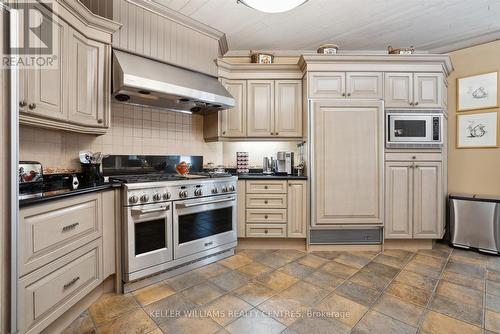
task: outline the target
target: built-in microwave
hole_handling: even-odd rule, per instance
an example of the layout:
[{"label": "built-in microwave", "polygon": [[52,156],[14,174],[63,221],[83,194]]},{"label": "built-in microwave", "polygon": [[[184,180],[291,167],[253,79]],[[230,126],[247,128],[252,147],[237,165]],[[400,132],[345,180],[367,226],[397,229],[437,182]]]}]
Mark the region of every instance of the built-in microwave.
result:
[{"label": "built-in microwave", "polygon": [[443,117],[442,113],[415,113],[393,112],[386,112],[386,148],[438,148],[442,146],[442,129]]}]

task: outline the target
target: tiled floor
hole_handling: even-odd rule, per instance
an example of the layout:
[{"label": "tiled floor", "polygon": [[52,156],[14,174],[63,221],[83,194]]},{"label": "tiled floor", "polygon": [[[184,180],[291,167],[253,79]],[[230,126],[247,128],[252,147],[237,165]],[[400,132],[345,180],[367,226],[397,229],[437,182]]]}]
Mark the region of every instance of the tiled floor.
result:
[{"label": "tiled floor", "polygon": [[103,296],[76,320],[64,333],[139,333],[166,334],[256,333],[260,334],[371,333],[389,334],[394,333],[500,333],[500,258],[450,248],[439,244],[432,250],[423,250],[415,253],[399,250],[388,250],[379,254],[371,252],[315,252],[308,254],[299,251],[285,250],[274,251],[256,250],[239,251],[235,256],[167,280],[127,295],[108,294]]}]

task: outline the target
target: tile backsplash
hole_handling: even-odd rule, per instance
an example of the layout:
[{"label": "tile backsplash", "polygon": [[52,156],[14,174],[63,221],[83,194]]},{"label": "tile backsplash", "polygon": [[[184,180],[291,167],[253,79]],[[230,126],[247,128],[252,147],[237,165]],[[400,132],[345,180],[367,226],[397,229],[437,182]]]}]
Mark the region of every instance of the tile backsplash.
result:
[{"label": "tile backsplash", "polygon": [[223,148],[222,143],[206,143],[203,138],[203,117],[199,115],[192,115],[115,103],[112,106],[111,127],[105,135],[99,136],[35,128],[21,125],[20,134],[20,159],[40,161],[44,167],[45,171],[79,170],[80,166],[77,153],[82,150],[98,151],[108,154],[139,154],[162,155],[176,154],[185,155],[204,155],[204,163],[213,162],[217,164],[222,164]]}]

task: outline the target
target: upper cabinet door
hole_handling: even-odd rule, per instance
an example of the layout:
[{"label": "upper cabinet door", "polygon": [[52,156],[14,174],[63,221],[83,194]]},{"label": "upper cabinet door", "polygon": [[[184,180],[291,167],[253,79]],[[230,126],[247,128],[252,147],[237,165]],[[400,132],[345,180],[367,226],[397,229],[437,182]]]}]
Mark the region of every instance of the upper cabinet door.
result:
[{"label": "upper cabinet door", "polygon": [[302,84],[301,80],[277,80],[275,83],[275,135],[281,137],[302,137]]},{"label": "upper cabinet door", "polygon": [[235,107],[231,109],[221,111],[221,137],[242,137],[246,136],[246,127],[247,105],[246,94],[247,96],[247,82],[244,80],[223,80],[223,84],[235,100]]},{"label": "upper cabinet door", "polygon": [[74,29],[70,29],[69,42],[69,101],[69,120],[76,123],[95,127],[108,126],[107,122],[104,118],[107,100],[104,96],[105,72],[105,47],[103,43],[98,42],[88,39]]},{"label": "upper cabinet door", "polygon": [[313,191],[312,226],[343,225],[382,224],[384,215],[383,196],[383,170],[384,166],[383,157],[383,122],[384,114],[382,101],[344,100],[312,102],[312,142],[311,149],[313,166],[312,171],[311,187]]},{"label": "upper cabinet door", "polygon": [[247,83],[248,98],[247,121],[247,135],[253,137],[267,137],[274,136],[274,80],[249,80]]},{"label": "upper cabinet door", "polygon": [[346,77],[346,94],[348,98],[373,99],[383,99],[383,77],[381,72],[347,72]]},{"label": "upper cabinet door", "polygon": [[55,119],[62,119],[66,120],[68,116],[67,81],[67,66],[68,54],[67,41],[69,30],[69,26],[55,15],[53,15],[43,6],[40,3],[37,7],[43,15],[43,20],[50,22],[32,29],[34,34],[48,34],[41,29],[52,29],[55,48],[58,50],[54,53],[58,56],[58,65],[53,69],[34,67],[25,71],[20,79],[27,79],[27,85],[20,81],[20,85],[27,88],[27,92],[21,92],[27,97],[25,101],[26,105],[23,110],[30,114]]},{"label": "upper cabinet door", "polygon": [[346,96],[345,89],[345,72],[313,72],[309,74],[309,98],[342,98]]},{"label": "upper cabinet door", "polygon": [[442,238],[443,224],[442,220],[443,216],[442,209],[443,209],[442,178],[442,162],[417,162],[414,171],[414,204],[413,215],[414,225],[413,238]]},{"label": "upper cabinet door", "polygon": [[411,239],[413,234],[412,227],[412,223],[413,219],[412,214],[413,188],[413,173],[412,162],[386,162],[385,171],[385,238],[398,238]]},{"label": "upper cabinet door", "polygon": [[413,101],[413,73],[385,73],[385,87],[384,91],[385,99],[385,107],[400,107],[405,108],[412,107]]},{"label": "upper cabinet door", "polygon": [[442,74],[436,73],[414,73],[414,106],[424,108],[438,108],[442,107],[442,93],[443,79]]}]

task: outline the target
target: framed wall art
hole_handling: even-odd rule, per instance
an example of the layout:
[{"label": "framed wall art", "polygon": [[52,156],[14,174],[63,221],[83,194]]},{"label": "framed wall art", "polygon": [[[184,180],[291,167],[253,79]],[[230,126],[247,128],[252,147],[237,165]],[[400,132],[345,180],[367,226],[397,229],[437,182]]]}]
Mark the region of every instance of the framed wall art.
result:
[{"label": "framed wall art", "polygon": [[493,148],[498,147],[498,134],[499,130],[498,115],[497,111],[487,111],[483,112],[480,112],[457,114],[457,148]]},{"label": "framed wall art", "polygon": [[494,108],[498,108],[498,71],[488,73],[465,77],[457,79],[457,111],[466,111],[483,109]]}]

